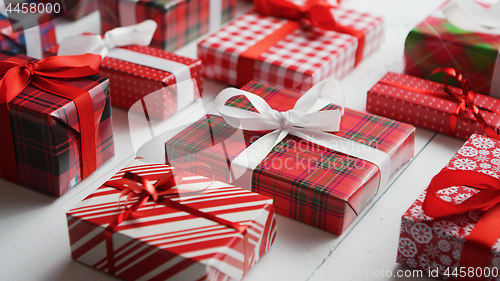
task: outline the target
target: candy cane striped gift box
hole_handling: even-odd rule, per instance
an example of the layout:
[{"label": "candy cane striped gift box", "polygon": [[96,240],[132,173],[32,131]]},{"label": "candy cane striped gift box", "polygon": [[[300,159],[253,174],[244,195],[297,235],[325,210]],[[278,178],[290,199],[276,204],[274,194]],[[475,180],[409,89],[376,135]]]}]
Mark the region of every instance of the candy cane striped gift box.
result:
[{"label": "candy cane striped gift box", "polygon": [[[341,78],[354,69],[358,44],[357,37],[332,31],[327,31],[305,25],[290,34],[262,53],[254,62],[254,71],[252,80],[281,89],[304,93],[314,85],[329,77]],[[198,58],[203,61],[203,73],[208,78],[218,80],[228,84],[242,86],[251,80],[238,84],[238,66],[241,55],[248,49],[264,39],[270,37],[290,20],[264,16],[251,12],[240,17],[198,44]],[[383,39],[384,31],[382,18],[365,13],[339,8],[335,10],[336,19],[341,25],[351,27],[361,31],[365,34],[365,45],[362,58],[365,58],[379,48]]]},{"label": "candy cane striped gift box", "polygon": [[[112,187],[102,186],[67,213],[72,258],[96,268],[109,273],[108,264],[110,254],[114,261],[115,276],[128,280],[238,280],[242,278],[244,271],[257,262],[273,243],[276,235],[276,225],[272,199],[215,180],[209,187],[210,179],[190,174],[184,176],[179,188],[201,190],[202,192],[170,197],[174,201],[217,217],[246,226],[246,237],[236,230],[209,220],[158,203],[148,202],[134,215],[117,226],[112,236],[113,253],[109,253],[107,249],[105,229],[112,222],[125,210],[122,206],[119,210],[117,204],[121,190]],[[163,164],[152,164],[143,159],[136,159],[127,167],[118,172],[110,181],[117,181],[128,171],[140,176],[153,177],[169,172],[172,168]]]}]

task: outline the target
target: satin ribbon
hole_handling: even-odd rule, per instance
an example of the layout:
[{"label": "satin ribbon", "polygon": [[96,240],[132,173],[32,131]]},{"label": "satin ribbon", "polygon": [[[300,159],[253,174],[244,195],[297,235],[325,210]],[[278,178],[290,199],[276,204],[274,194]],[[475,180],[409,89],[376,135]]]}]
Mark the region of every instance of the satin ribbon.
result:
[{"label": "satin ribbon", "polygon": [[65,38],[59,46],[58,55],[75,55],[89,53],[100,54],[103,58],[108,57],[171,73],[174,75],[177,84],[177,109],[179,110],[194,102],[195,96],[195,92],[194,83],[179,83],[182,81],[187,81],[192,79],[190,67],[185,64],[163,58],[132,51],[120,47],[133,45],[148,46],[152,39],[157,26],[156,22],[152,20],[147,20],[139,24],[123,27],[116,28],[105,33],[104,39],[99,35],[84,35]]},{"label": "satin ribbon", "polygon": [[30,61],[23,65],[13,60],[9,60],[0,62],[0,130],[3,134],[0,141],[0,172],[3,178],[14,182],[19,183],[17,163],[9,113],[9,103],[29,85],[36,87],[42,90],[73,101],[76,107],[79,121],[81,139],[80,143],[82,163],[82,180],[96,170],[96,139],[94,109],[92,100],[89,93],[84,90],[63,82],[60,78],[79,78],[97,74],[101,59],[99,56],[89,54],[88,55],[61,57],[51,57],[36,62]]},{"label": "satin ribbon", "polygon": [[[450,120],[450,134],[454,136],[457,126],[457,122],[459,117],[462,119],[463,123],[467,125],[464,115],[466,112],[470,111],[480,125],[488,136],[495,139],[500,140],[500,136],[496,130],[496,129],[489,125],[487,123],[482,116],[480,110],[487,110],[500,116],[500,111],[492,109],[483,108],[476,105],[475,100],[476,93],[471,90],[469,85],[468,78],[466,73],[452,68],[439,68],[430,73],[430,75],[442,72],[446,74],[443,82],[445,95],[440,91],[434,91],[413,87],[382,79],[379,83],[399,88],[405,90],[427,95],[432,95],[442,97],[457,103],[457,107],[453,111]],[[448,79],[450,76],[456,78],[460,85],[461,89],[461,93],[457,93],[457,91],[453,91],[448,84]]]},{"label": "satin ribbon", "polygon": [[[180,173],[177,182],[172,171],[168,171],[164,174],[142,175],[126,172],[122,179],[109,181],[102,185],[121,190],[118,201],[119,206],[122,197],[126,196],[124,211],[117,216],[105,229],[105,236],[106,244],[108,273],[115,275],[116,273],[114,257],[114,250],[112,236],[116,231],[119,224],[132,217],[141,217],[140,210],[147,202],[154,202],[155,205],[160,204],[176,210],[188,213],[192,215],[206,219],[233,229],[243,235],[244,247],[244,274],[250,267],[250,262],[247,255],[248,243],[248,236],[246,226],[239,223],[229,221],[216,216],[179,203],[171,199],[178,197],[182,193],[188,193],[199,194],[199,191],[184,191],[175,187],[182,183],[182,173]],[[182,165],[178,165],[177,169],[183,170],[194,166],[201,165],[211,169],[209,165],[199,162],[192,162]],[[135,198],[138,200],[129,208],[127,204]],[[213,179],[208,184],[202,191],[206,189],[213,183]]]},{"label": "satin ribbon", "polygon": [[[433,178],[428,188],[426,197],[423,203],[423,211],[429,216],[436,219],[451,215],[458,214],[474,210],[485,212],[472,231],[465,239],[459,266],[467,268],[484,268],[488,266],[491,249],[500,237],[500,181],[494,177],[478,172],[458,170],[451,170],[445,168]],[[460,204],[456,204],[442,200],[438,194],[439,191],[453,186],[465,186],[477,189],[479,192],[473,195]],[[462,279],[473,280],[483,280],[482,276],[478,277],[467,277]]]},{"label": "satin ribbon", "polygon": [[283,0],[254,0],[255,7],[254,10],[261,15],[287,19],[289,20],[278,29],[268,36],[248,49],[239,56],[237,67],[237,81],[236,85],[240,87],[253,79],[255,61],[263,53],[290,34],[301,27],[303,23],[325,30],[348,34],[357,38],[358,42],[358,47],[356,53],[355,65],[362,61],[365,45],[365,33],[353,28],[340,25],[336,20],[333,11],[336,7],[331,4],[326,0],[307,0],[304,6],[299,6],[291,1]]},{"label": "satin ribbon", "polygon": [[[264,99],[254,94],[233,88],[224,89],[215,99],[214,107],[221,115],[227,123],[236,128],[252,131],[271,131],[255,141],[234,159],[231,164],[232,171],[235,165],[252,171],[262,162],[275,146],[288,135],[292,135],[336,151],[368,161],[376,165],[379,169],[381,176],[379,186],[385,186],[391,174],[392,164],[388,154],[378,149],[337,136],[328,132],[339,132],[341,119],[344,112],[344,92],[339,80],[330,77],[316,85],[298,99],[293,109],[285,112],[279,112],[271,108]],[[251,103],[258,112],[253,112],[243,109],[225,106],[226,102],[233,97],[244,95]],[[340,109],[319,111],[329,104],[340,104]]]},{"label": "satin ribbon", "polygon": [[464,30],[489,34],[496,35],[500,35],[500,1],[487,9],[474,1],[468,0],[456,0],[451,2],[443,8],[443,13],[450,23]]}]

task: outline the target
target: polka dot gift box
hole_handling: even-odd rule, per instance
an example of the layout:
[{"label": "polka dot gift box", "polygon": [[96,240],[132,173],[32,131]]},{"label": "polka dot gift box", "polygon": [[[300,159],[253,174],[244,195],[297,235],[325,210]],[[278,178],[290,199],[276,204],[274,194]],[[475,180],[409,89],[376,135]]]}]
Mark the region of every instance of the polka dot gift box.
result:
[{"label": "polka dot gift box", "polygon": [[[367,93],[366,111],[412,124],[416,126],[446,134],[463,139],[467,139],[474,133],[487,135],[498,139],[497,131],[500,126],[500,100],[492,97],[453,87],[446,89],[444,84],[404,74],[389,72],[372,88]],[[477,120],[473,113],[473,104],[478,108],[480,117],[484,120],[485,124]],[[473,102],[462,108],[458,106],[469,99]]]},{"label": "polka dot gift box", "polygon": [[[110,85],[111,104],[117,107],[128,109],[134,104],[142,99],[146,106],[149,115],[159,119],[165,119],[182,109],[201,96],[203,79],[200,72],[201,62],[202,61],[181,56],[158,49],[146,46],[131,45],[119,48],[125,50],[134,52],[142,56],[146,55],[149,61],[158,58],[158,68],[150,67],[115,58],[107,57],[103,58],[100,69],[100,75],[109,79]],[[189,96],[177,90],[176,84],[183,81],[177,81],[175,73],[180,65],[182,68],[182,72],[187,72],[196,83],[197,88],[194,92],[190,91]],[[47,55],[54,55],[57,53],[59,46],[54,46],[48,50]],[[173,64],[172,72],[161,70],[168,64]],[[143,98],[149,95],[149,97],[144,99]]]},{"label": "polka dot gift box", "polygon": [[500,142],[481,135],[473,134],[470,138],[451,159],[445,167],[432,180],[427,190],[422,193],[402,217],[399,243],[397,257],[397,262],[427,272],[432,272],[433,276],[452,280],[461,275],[468,278],[461,280],[498,280],[500,267],[500,232],[496,229],[498,214],[499,188],[498,179],[500,175]]}]

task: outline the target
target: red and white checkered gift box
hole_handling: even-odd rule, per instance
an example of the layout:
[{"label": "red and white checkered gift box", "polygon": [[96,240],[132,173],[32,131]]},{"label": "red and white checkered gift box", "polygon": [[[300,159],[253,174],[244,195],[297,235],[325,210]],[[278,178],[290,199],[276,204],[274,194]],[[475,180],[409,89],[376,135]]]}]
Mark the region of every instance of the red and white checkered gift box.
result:
[{"label": "red and white checkered gift box", "polygon": [[[353,36],[332,31],[326,31],[319,28],[303,25],[262,53],[254,62],[254,74],[250,79],[282,89],[303,93],[319,82],[329,77],[341,78],[355,67],[358,39]],[[203,62],[204,73],[206,77],[224,82],[229,84],[241,86],[250,81],[238,81],[238,66],[242,53],[264,39],[273,36],[275,32],[286,24],[289,20],[263,16],[252,12],[240,17],[198,44],[198,56]],[[365,45],[363,53],[363,57],[370,55],[380,46],[383,39],[383,19],[366,13],[338,8],[334,11],[337,20],[341,25],[351,27],[361,31],[365,34]]]},{"label": "red and white checkered gift box", "polygon": [[[174,204],[148,202],[130,217],[116,226],[112,232],[111,243],[106,240],[107,227],[125,210],[123,206],[119,210],[117,204],[121,190],[108,186],[102,186],[67,213],[72,258],[109,273],[108,261],[114,261],[114,276],[129,280],[239,280],[248,269],[257,262],[273,243],[276,235],[276,224],[272,199],[234,186],[215,181],[210,184],[211,180],[194,174],[184,173],[183,180],[177,188],[187,190],[203,190],[200,192],[168,195],[164,198]],[[109,182],[120,180],[126,172],[145,177],[152,182],[158,180],[165,174],[171,172],[172,167],[162,164],[153,164],[143,159],[136,159],[127,167],[118,172]],[[235,229],[185,210],[176,209],[175,203],[245,227],[245,235]],[[129,199],[129,207],[139,199]],[[111,255],[107,249],[113,249]]]}]

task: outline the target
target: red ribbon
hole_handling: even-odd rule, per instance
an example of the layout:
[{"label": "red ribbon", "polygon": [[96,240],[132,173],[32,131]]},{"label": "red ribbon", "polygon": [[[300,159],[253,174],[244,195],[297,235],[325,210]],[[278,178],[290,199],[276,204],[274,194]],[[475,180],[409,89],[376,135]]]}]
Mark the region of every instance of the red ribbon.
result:
[{"label": "red ribbon", "polygon": [[291,20],[286,23],[280,28],[265,38],[248,49],[239,56],[237,67],[237,86],[242,86],[252,80],[253,80],[255,60],[264,52],[291,33],[301,27],[302,22],[306,24],[326,30],[339,32],[355,36],[358,40],[358,48],[356,52],[356,57],[355,66],[362,60],[365,44],[365,36],[364,32],[348,27],[340,25],[336,20],[333,11],[336,7],[324,0],[307,0],[304,6],[299,6],[287,0],[254,0],[255,7],[254,10],[261,15],[282,18]]},{"label": "red ribbon", "polygon": [[78,56],[50,57],[37,62],[31,61],[24,64],[18,63],[19,60],[14,57],[0,63],[0,130],[3,135],[0,139],[0,175],[8,180],[19,183],[19,179],[9,112],[9,103],[30,84],[42,90],[73,101],[76,105],[79,121],[81,138],[82,172],[83,179],[96,170],[96,140],[93,102],[88,92],[84,90],[62,82],[60,78],[80,78],[99,73],[101,57],[97,55],[87,54]]},{"label": "red ribbon", "polygon": [[[426,197],[423,203],[423,209],[426,214],[434,218],[439,218],[474,210],[486,212],[478,222],[474,228],[465,240],[460,261],[460,267],[473,268],[481,267],[483,269],[488,266],[491,250],[500,236],[500,181],[494,177],[478,172],[458,170],[451,170],[445,168],[433,178],[428,188]],[[473,195],[460,204],[455,204],[451,202],[447,202],[438,197],[438,191],[455,186],[468,186],[479,190],[479,192]],[[483,276],[474,278],[466,277],[467,280],[482,280]]]},{"label": "red ribbon", "polygon": [[[138,211],[149,201],[155,202],[155,206],[161,204],[179,211],[185,212],[195,216],[201,217],[234,229],[243,235],[244,239],[244,272],[247,272],[250,267],[249,260],[247,256],[248,242],[248,238],[246,226],[241,224],[229,221],[191,207],[184,205],[172,200],[172,198],[178,197],[181,193],[185,195],[191,193],[197,193],[200,191],[187,191],[173,188],[177,186],[174,176],[171,170],[162,175],[157,174],[155,175],[142,176],[128,172],[124,173],[123,179],[108,181],[103,185],[121,190],[118,201],[118,205],[123,196],[127,197],[125,203],[125,210],[117,216],[115,220],[109,224],[105,231],[108,273],[115,275],[116,273],[114,255],[114,250],[112,236],[119,224],[131,217],[139,217]],[[208,165],[200,162],[192,162],[184,165],[177,166],[177,169],[183,170],[196,165],[201,165],[210,168]],[[127,206],[129,201],[136,197],[138,200],[130,207]],[[177,181],[181,182],[182,174],[181,172]],[[205,189],[209,187],[213,182],[212,180]],[[157,180],[155,184],[151,182]]]},{"label": "red ribbon", "polygon": [[[437,68],[430,75],[442,72],[446,74],[443,82],[444,86],[444,93],[448,94],[444,98],[452,101],[457,102],[457,106],[453,111],[450,120],[450,134],[454,136],[456,129],[459,116],[466,125],[464,115],[468,110],[472,113],[476,120],[488,136],[495,139],[500,140],[500,136],[496,129],[487,124],[487,123],[482,116],[480,110],[486,110],[494,113],[500,116],[500,111],[478,107],[474,102],[476,95],[476,93],[471,90],[468,77],[466,73],[452,68]],[[418,93],[422,94],[439,96],[443,96],[443,93],[424,89],[417,88],[382,79],[379,83]],[[461,92],[453,91],[448,84],[448,79],[450,76],[456,78],[459,83],[461,88]]]}]

